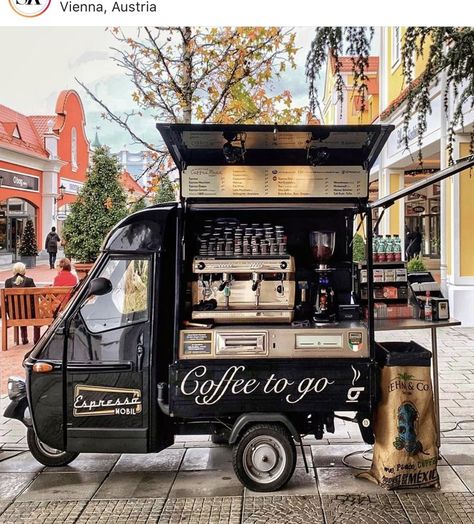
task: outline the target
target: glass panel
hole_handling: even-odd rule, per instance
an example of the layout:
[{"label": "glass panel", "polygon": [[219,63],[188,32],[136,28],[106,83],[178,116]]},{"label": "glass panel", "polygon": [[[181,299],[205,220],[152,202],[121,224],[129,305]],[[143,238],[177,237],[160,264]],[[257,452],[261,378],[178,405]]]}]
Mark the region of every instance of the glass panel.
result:
[{"label": "glass panel", "polygon": [[81,308],[81,315],[88,329],[94,334],[148,320],[148,297],[149,259],[118,260],[111,258],[101,273],[101,277],[108,278],[112,284],[112,291],[106,295],[90,297]]},{"label": "glass panel", "polygon": [[7,219],[3,217],[0,217],[0,251],[6,251],[7,249]]}]

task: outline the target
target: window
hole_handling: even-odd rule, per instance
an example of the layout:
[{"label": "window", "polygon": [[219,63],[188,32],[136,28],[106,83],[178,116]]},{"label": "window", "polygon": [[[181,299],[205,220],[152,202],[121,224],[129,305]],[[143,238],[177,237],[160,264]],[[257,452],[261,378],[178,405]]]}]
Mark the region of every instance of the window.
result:
[{"label": "window", "polygon": [[76,129],[74,126],[71,131],[71,160],[72,168],[75,172],[77,169],[77,134]]},{"label": "window", "polygon": [[99,276],[109,279],[112,285],[112,291],[104,295],[90,297],[81,308],[81,315],[88,330],[92,333],[98,333],[146,321],[148,316],[149,259],[110,259]]},{"label": "window", "polygon": [[400,27],[395,25],[392,29],[392,67],[397,66],[400,60],[401,44]]}]

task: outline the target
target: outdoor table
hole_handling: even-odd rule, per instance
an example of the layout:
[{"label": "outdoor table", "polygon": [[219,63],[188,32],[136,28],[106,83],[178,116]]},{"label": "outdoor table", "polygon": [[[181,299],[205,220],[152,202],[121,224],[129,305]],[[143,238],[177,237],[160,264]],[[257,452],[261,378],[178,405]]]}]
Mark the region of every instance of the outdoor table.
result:
[{"label": "outdoor table", "polygon": [[439,395],[438,366],[437,341],[437,328],[448,327],[461,325],[461,321],[451,318],[449,320],[437,321],[428,321],[416,319],[375,319],[374,326],[375,331],[403,331],[415,329],[431,329],[432,372],[433,386],[433,395],[435,408],[437,431],[438,429],[437,441],[438,449],[440,446],[440,418]]}]

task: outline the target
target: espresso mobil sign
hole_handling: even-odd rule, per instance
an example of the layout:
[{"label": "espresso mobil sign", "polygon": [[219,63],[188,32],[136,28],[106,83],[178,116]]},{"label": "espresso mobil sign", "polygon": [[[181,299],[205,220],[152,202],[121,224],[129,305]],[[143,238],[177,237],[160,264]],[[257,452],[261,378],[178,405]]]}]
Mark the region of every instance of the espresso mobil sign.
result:
[{"label": "espresso mobil sign", "polygon": [[317,403],[327,404],[328,408],[336,402],[346,409],[358,409],[369,401],[369,384],[371,380],[369,366],[364,363],[357,363],[347,366],[338,366],[321,369],[321,364],[313,367],[308,361],[290,366],[268,361],[259,362],[255,361],[238,363],[234,360],[227,365],[213,362],[201,363],[181,362],[172,367],[172,380],[174,391],[172,408],[179,416],[182,412],[209,413],[222,409],[228,412],[234,406],[237,411],[245,410],[247,402],[253,411],[256,404],[263,410],[290,410],[295,411],[313,409]]}]

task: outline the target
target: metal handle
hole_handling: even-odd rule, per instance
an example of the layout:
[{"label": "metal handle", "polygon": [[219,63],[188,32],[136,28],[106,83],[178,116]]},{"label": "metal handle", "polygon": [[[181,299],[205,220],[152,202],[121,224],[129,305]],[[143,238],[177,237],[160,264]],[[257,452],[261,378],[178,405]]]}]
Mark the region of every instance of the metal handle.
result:
[{"label": "metal handle", "polygon": [[143,358],[145,350],[143,343],[143,333],[141,333],[138,340],[137,349],[137,371],[142,371],[143,369]]}]

